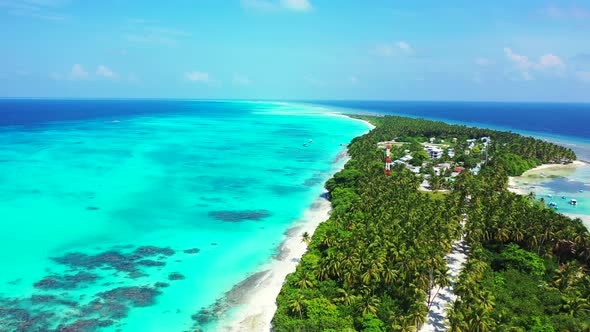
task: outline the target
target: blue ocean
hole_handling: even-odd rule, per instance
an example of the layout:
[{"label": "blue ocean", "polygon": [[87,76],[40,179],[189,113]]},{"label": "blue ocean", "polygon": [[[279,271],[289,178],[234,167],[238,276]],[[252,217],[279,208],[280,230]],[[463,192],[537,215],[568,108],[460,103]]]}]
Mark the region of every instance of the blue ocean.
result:
[{"label": "blue ocean", "polygon": [[[0,100],[0,259],[5,266],[0,270],[0,331],[38,331],[64,329],[87,331],[215,331],[232,316],[233,294],[248,291],[248,280],[277,253],[277,248],[322,192],[324,182],[343,164],[343,148],[355,137],[368,131],[366,124],[333,114],[352,112],[409,115],[521,132],[560,142],[574,148],[580,157],[590,159],[590,104],[425,103],[397,102],[330,102],[296,103],[172,100]],[[554,193],[567,191],[580,199],[577,213],[590,215],[590,199],[574,185],[588,185],[588,166],[565,178],[548,179],[547,185]]]},{"label": "blue ocean", "polygon": [[230,319],[235,294],[247,291],[247,280],[275,255],[287,232],[323,192],[323,183],[344,163],[343,150],[351,139],[368,131],[367,124],[347,118],[332,116],[322,108],[278,103],[132,100],[0,100],[0,262],[0,331],[217,331],[218,325]]},{"label": "blue ocean", "polygon": [[540,133],[547,135],[574,137],[590,140],[590,130],[587,126],[590,122],[590,103],[515,103],[493,102],[422,102],[400,101],[315,101],[311,103],[334,106],[350,110],[383,114],[400,115],[442,120],[464,124],[477,124],[519,131]]}]

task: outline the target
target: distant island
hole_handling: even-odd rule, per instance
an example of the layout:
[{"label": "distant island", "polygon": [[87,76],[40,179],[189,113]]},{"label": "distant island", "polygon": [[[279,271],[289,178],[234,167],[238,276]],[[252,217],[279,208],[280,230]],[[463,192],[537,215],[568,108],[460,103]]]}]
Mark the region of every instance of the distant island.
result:
[{"label": "distant island", "polygon": [[[309,248],[294,273],[289,275],[277,299],[278,308],[272,322],[274,331],[440,331],[585,331],[590,329],[590,234],[580,220],[566,217],[532,195],[519,195],[508,190],[508,179],[543,164],[571,164],[577,159],[575,153],[570,149],[537,139],[512,133],[395,116],[354,116],[377,126],[372,131],[353,140],[348,149],[351,159],[342,170],[326,183],[333,208],[330,218],[319,226],[311,238],[303,236]],[[384,172],[385,148],[389,145],[393,164],[390,178]],[[444,312],[433,315],[433,308],[445,304]],[[455,262],[457,255],[464,257],[466,261]],[[442,293],[452,296],[440,299]]]}]

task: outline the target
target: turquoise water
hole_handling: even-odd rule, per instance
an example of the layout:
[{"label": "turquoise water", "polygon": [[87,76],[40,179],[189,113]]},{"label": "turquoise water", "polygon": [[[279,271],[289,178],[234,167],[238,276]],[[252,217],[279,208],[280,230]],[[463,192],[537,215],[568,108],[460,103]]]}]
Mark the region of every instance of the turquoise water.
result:
[{"label": "turquoise water", "polygon": [[[557,203],[557,211],[573,217],[585,216],[582,219],[587,228],[590,229],[590,219],[587,217],[590,216],[590,166],[585,166],[577,169],[570,174],[565,176],[552,177],[537,184],[531,189],[536,195],[538,199],[544,199],[548,205],[552,202]],[[577,200],[577,205],[568,204],[572,199]]]},{"label": "turquoise water", "polygon": [[258,270],[275,253],[287,230],[322,191],[323,183],[339,165],[335,162],[345,143],[369,130],[365,124],[345,118],[326,116],[325,109],[274,103],[218,102],[215,112],[186,112],[185,107],[197,109],[204,104],[186,102],[177,104],[178,112],[121,115],[0,128],[0,224],[0,259],[4,265],[0,272],[0,331],[8,331],[24,326],[26,331],[47,330],[68,326],[84,331],[158,331],[215,330],[215,318],[199,313],[202,308],[209,308],[236,284]]}]

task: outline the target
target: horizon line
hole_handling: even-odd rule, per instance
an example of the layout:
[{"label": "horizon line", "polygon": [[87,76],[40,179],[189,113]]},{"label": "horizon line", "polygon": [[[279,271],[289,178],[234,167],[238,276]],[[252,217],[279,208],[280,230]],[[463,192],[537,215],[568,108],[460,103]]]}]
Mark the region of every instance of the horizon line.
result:
[{"label": "horizon line", "polygon": [[398,102],[403,103],[407,102],[436,103],[502,103],[525,104],[590,104],[590,101],[547,101],[513,100],[458,100],[450,99],[433,100],[389,99],[279,99],[273,99],[263,98],[259,99],[235,98],[200,98],[178,97],[47,97],[0,97],[0,100],[85,100],[89,101],[94,100],[152,100],[156,101],[159,100],[163,101],[167,100],[188,101],[232,102],[301,102],[305,103],[322,102]]}]

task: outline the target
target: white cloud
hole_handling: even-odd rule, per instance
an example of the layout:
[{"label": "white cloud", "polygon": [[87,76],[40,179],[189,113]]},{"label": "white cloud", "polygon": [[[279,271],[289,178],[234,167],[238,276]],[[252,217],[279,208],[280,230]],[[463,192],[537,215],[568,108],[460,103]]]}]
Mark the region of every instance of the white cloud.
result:
[{"label": "white cloud", "polygon": [[99,65],[101,66],[98,66],[96,71],[96,75],[102,77],[109,78],[113,79],[117,77],[118,75],[109,68],[103,65]]},{"label": "white cloud", "polygon": [[84,80],[89,78],[90,77],[89,73],[85,70],[83,66],[79,64],[74,64],[68,76],[69,80]]},{"label": "white cloud", "polygon": [[242,75],[236,74],[233,79],[233,83],[237,85],[248,86],[253,84],[254,83],[249,77]]},{"label": "white cloud", "polygon": [[246,9],[254,10],[264,12],[276,12],[284,10],[288,11],[303,12],[307,12],[312,10],[313,6],[309,0],[240,0],[241,6]]},{"label": "white cloud", "polygon": [[397,54],[413,54],[414,50],[411,45],[404,41],[399,41],[393,44],[385,43],[379,44],[375,46],[375,51],[374,49],[375,54],[384,57],[391,57]]},{"label": "white cloud", "polygon": [[359,81],[357,77],[353,75],[354,76],[349,76],[347,80],[348,80],[349,83],[354,85],[358,83],[358,81]]},{"label": "white cloud", "polygon": [[282,0],[281,3],[284,8],[295,11],[309,11],[313,8],[312,7],[311,3],[307,0]]},{"label": "white cloud", "polygon": [[530,73],[533,71],[538,71],[551,72],[555,74],[562,74],[566,66],[564,62],[558,56],[551,54],[542,55],[537,62],[530,60],[527,56],[518,54],[513,51],[510,48],[506,47],[504,51],[509,60],[514,63],[520,74],[523,80],[533,80],[534,76]]},{"label": "white cloud", "polygon": [[56,11],[56,10],[65,5],[70,1],[68,0],[0,0],[0,9],[5,10],[8,14],[16,16],[27,17],[52,21],[58,21],[66,19],[66,16]]},{"label": "white cloud", "polygon": [[519,68],[523,69],[527,69],[533,66],[533,62],[531,62],[527,56],[517,54],[512,51],[512,49],[506,47],[504,50],[505,53],[510,60],[516,64]]},{"label": "white cloud", "polygon": [[209,74],[205,72],[193,71],[191,72],[186,72],[184,76],[186,80],[193,82],[209,82],[210,80]]},{"label": "white cloud", "polygon": [[541,56],[539,63],[538,62],[537,67],[540,69],[561,68],[565,67],[564,63],[563,62],[560,58],[552,54],[549,54]]},{"label": "white cloud", "polygon": [[396,43],[396,46],[401,50],[407,53],[413,53],[413,49],[407,42],[403,41],[400,41]]},{"label": "white cloud", "polygon": [[489,66],[494,64],[495,63],[494,61],[487,58],[486,58],[481,57],[474,60],[474,63],[480,66]]}]

